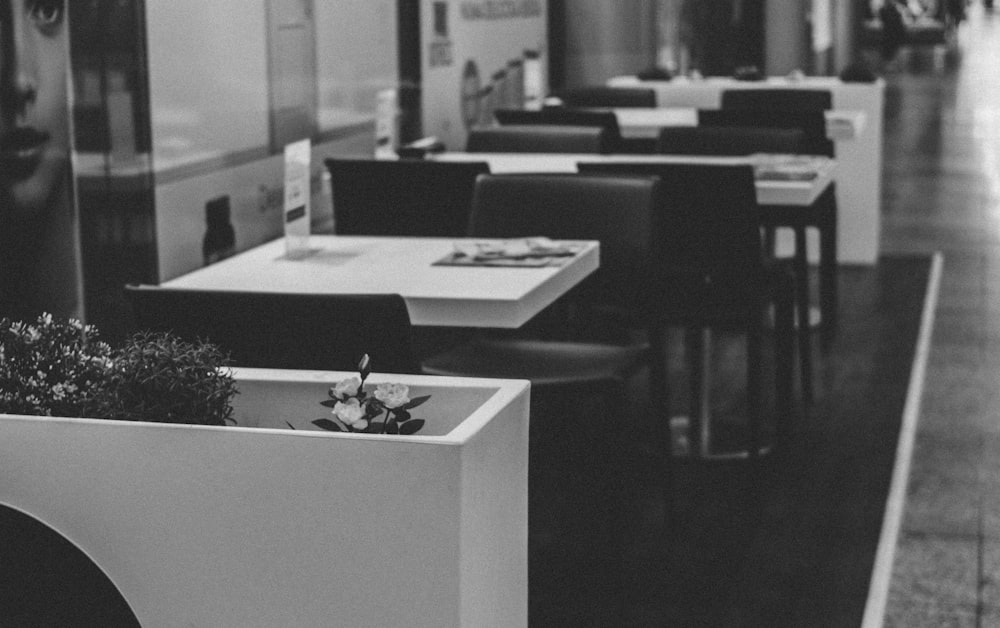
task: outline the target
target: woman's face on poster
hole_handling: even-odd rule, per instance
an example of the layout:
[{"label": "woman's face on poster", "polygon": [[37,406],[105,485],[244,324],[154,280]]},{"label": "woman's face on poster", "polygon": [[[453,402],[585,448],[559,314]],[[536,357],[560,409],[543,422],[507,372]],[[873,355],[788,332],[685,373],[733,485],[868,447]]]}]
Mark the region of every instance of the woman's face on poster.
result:
[{"label": "woman's face on poster", "polygon": [[69,162],[69,133],[67,81],[68,39],[64,0],[0,0],[0,188],[13,203],[13,211],[22,216],[38,215],[63,185]]}]

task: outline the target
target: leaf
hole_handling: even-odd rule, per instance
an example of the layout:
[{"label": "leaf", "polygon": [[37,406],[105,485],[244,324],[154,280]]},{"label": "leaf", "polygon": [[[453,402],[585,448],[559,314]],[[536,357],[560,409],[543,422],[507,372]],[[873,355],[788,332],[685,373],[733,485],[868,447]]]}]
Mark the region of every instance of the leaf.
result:
[{"label": "leaf", "polygon": [[390,422],[387,426],[385,434],[391,434],[395,435],[400,433],[400,429],[399,424],[395,422]]},{"label": "leaf", "polygon": [[423,404],[430,399],[431,395],[426,395],[424,396],[416,397],[412,399],[406,404],[401,409],[411,409]]},{"label": "leaf", "polygon": [[423,419],[415,419],[404,422],[399,425],[399,433],[402,435],[410,435],[415,433],[423,427],[425,422]]},{"label": "leaf", "polygon": [[412,418],[409,412],[405,410],[401,409],[397,409],[393,411],[396,419],[400,422],[406,421]]},{"label": "leaf", "polygon": [[329,431],[338,432],[344,431],[342,427],[337,423],[329,419],[322,418],[312,421],[313,424],[321,428]]},{"label": "leaf", "polygon": [[339,401],[335,399],[330,399],[332,400],[325,400],[320,402],[320,405],[331,408],[335,407],[336,405]]}]

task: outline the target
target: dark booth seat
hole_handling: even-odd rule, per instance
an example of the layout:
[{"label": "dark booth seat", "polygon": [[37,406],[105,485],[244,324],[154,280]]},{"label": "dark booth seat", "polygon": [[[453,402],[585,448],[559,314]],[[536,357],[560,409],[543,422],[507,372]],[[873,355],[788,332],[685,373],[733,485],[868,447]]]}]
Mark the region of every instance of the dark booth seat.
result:
[{"label": "dark booth seat", "polygon": [[623,139],[617,116],[613,111],[555,106],[537,110],[515,109],[499,109],[494,112],[494,117],[501,126],[512,125],[550,125],[598,127],[606,129],[609,145],[609,152],[649,152],[645,143]]},{"label": "dark booth seat", "polygon": [[597,108],[628,107],[652,108],[657,106],[656,92],[653,88],[637,87],[613,87],[601,85],[593,85],[566,89],[555,94],[566,107],[593,107]]},{"label": "dark booth seat", "polygon": [[721,94],[721,109],[768,109],[791,110],[828,110],[832,108],[832,94],[829,90],[815,89],[780,88],[767,88],[763,89],[735,89],[723,90]]},{"label": "dark booth seat", "polygon": [[124,291],[132,312],[136,330],[171,332],[189,341],[202,340],[214,343],[230,356],[234,366],[268,368],[355,371],[360,358],[367,352],[380,372],[412,374],[421,372],[412,350],[410,319],[405,301],[398,295],[332,295],[172,289],[149,285],[127,285]]},{"label": "dark booth seat", "polygon": [[470,129],[465,150],[472,153],[495,152],[562,153],[609,153],[612,147],[611,137],[605,127],[590,126],[542,125],[510,125]]},{"label": "dark booth seat", "polygon": [[343,235],[462,237],[466,235],[473,191],[476,177],[489,171],[488,164],[479,162],[467,163],[410,159],[390,160],[336,157],[325,160],[331,179],[335,233]]},{"label": "dark booth seat", "polygon": [[749,155],[757,153],[791,154],[800,152],[804,134],[800,129],[773,129],[753,127],[665,127],[660,130],[658,138],[658,152],[662,154],[689,155]]},{"label": "dark booth seat", "polygon": [[707,127],[723,127],[799,129],[804,135],[801,153],[834,157],[834,142],[827,137],[825,113],[821,110],[771,108],[771,109],[734,109],[698,110],[698,126]]}]

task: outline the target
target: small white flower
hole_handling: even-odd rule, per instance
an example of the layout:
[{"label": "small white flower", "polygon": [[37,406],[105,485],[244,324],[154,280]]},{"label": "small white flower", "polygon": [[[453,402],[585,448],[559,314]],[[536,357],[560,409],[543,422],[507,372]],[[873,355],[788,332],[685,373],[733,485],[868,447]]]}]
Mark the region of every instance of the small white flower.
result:
[{"label": "small white flower", "polygon": [[361,381],[359,377],[354,377],[337,382],[331,389],[331,394],[340,401],[348,397],[353,397],[357,395],[361,385]]},{"label": "small white flower", "polygon": [[365,413],[364,409],[356,398],[351,398],[346,401],[338,401],[333,408],[332,413],[335,417],[350,427],[357,430],[362,430],[367,427],[368,421],[364,419]]},{"label": "small white flower", "polygon": [[410,401],[408,396],[409,390],[408,386],[404,384],[394,383],[384,383],[378,385],[374,394],[375,398],[382,402],[385,407],[391,409],[399,408]]},{"label": "small white flower", "polygon": [[57,384],[52,387],[51,391],[53,400],[60,401],[66,398],[66,387],[62,384]]}]

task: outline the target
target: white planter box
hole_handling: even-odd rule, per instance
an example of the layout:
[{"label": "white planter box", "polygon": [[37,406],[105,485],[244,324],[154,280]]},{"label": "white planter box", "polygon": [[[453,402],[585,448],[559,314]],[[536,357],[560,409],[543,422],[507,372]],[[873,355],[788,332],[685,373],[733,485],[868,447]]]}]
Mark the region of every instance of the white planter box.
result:
[{"label": "white planter box", "polygon": [[112,579],[144,627],[250,627],[254,626],[445,627],[525,626],[527,622],[527,524],[528,382],[372,374],[368,382],[393,381],[409,384],[412,396],[430,394],[433,398],[412,413],[428,422],[419,434],[410,436],[361,435],[286,429],[285,419],[300,427],[329,413],[320,404],[329,385],[350,373],[237,369],[240,393],[234,402],[240,427],[215,427],[0,415],[0,501],[40,520],[75,543]]}]

